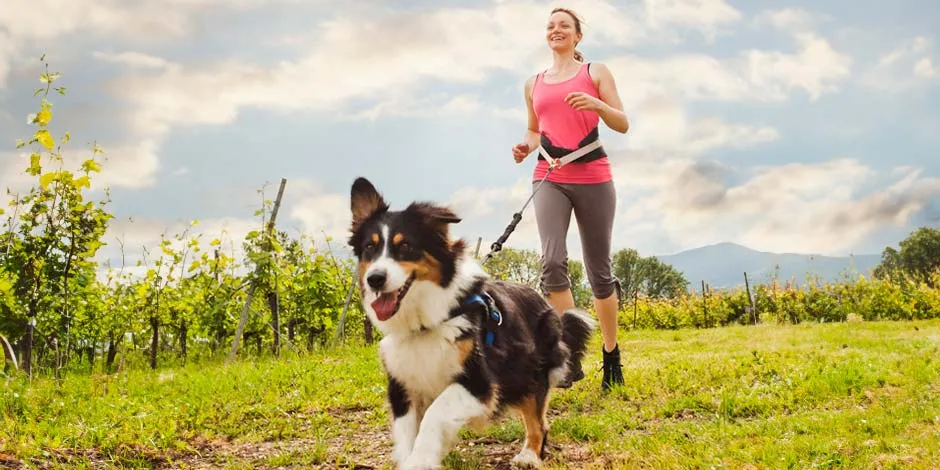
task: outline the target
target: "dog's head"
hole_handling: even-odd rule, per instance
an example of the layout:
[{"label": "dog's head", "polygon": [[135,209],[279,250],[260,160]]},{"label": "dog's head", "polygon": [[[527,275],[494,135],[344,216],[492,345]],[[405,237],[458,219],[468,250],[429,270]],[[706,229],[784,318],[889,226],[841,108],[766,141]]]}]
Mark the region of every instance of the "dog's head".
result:
[{"label": "dog's head", "polygon": [[356,178],[351,189],[351,202],[352,222],[349,243],[359,263],[359,285],[362,290],[363,301],[370,306],[376,320],[384,323],[398,313],[415,284],[428,283],[441,288],[448,287],[455,275],[457,259],[465,248],[462,242],[449,240],[448,226],[461,220],[449,209],[424,202],[413,202],[402,211],[391,211],[383,197],[366,178]]}]

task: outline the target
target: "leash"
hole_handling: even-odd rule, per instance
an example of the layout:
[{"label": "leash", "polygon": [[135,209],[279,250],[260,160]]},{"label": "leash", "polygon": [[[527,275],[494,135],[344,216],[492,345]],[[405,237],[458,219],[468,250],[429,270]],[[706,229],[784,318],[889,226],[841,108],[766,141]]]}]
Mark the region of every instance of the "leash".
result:
[{"label": "leash", "polygon": [[[557,159],[551,157],[545,148],[540,145],[537,150],[549,163],[549,168],[529,197],[517,213],[513,213],[513,218],[500,237],[492,243],[490,251],[486,254],[481,263],[483,264],[498,252],[502,250],[503,245],[521,220],[524,211],[548,177],[555,169],[580,158],[602,146],[599,138],[590,143]],[[334,342],[338,341],[345,328],[345,320],[355,287],[358,274],[358,266],[350,285],[344,307],[340,317],[338,329]],[[488,316],[488,321],[496,320],[498,325],[502,323],[500,312],[488,309],[490,314],[495,313],[495,318]],[[491,344],[494,339],[491,329],[487,334],[487,342]],[[476,303],[481,299],[471,298],[472,303]],[[481,302],[486,306],[487,302]]]},{"label": "leash", "polygon": [[483,258],[482,263],[486,262],[496,253],[502,250],[503,245],[521,220],[523,213],[549,175],[556,169],[575,160],[600,147],[602,142],[598,139],[587,145],[565,155],[564,157],[557,159],[552,158],[541,144],[537,150],[549,163],[549,168],[518,212],[514,213],[513,218],[500,237],[491,244],[490,250]]}]

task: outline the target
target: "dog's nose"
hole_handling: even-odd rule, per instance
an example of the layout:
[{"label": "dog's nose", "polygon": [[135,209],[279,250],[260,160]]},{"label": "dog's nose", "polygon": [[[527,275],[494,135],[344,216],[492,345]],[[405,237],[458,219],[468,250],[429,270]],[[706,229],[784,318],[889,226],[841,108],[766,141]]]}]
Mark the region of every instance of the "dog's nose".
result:
[{"label": "dog's nose", "polygon": [[386,281],[387,276],[384,270],[378,271],[372,273],[367,276],[367,282],[371,288],[378,290],[383,287]]}]

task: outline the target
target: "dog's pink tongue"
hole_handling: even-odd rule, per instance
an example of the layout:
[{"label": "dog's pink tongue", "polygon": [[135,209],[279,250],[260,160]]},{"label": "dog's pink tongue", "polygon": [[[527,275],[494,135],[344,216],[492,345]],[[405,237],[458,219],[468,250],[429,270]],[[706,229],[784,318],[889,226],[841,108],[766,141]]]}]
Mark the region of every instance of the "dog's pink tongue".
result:
[{"label": "dog's pink tongue", "polygon": [[381,321],[385,321],[392,316],[397,306],[397,293],[394,292],[390,293],[382,293],[377,299],[371,303],[371,305],[376,314],[377,318]]}]

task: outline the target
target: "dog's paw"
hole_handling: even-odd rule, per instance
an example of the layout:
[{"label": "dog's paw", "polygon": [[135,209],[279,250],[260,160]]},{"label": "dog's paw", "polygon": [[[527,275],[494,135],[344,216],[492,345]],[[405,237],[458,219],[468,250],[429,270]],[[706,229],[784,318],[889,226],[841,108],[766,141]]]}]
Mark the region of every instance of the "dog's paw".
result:
[{"label": "dog's paw", "polygon": [[521,452],[514,457],[511,462],[514,468],[537,468],[541,466],[541,460],[535,452],[528,448],[524,448]]},{"label": "dog's paw", "polygon": [[417,453],[413,453],[398,467],[402,470],[435,470],[441,468],[441,463],[430,457]]}]

